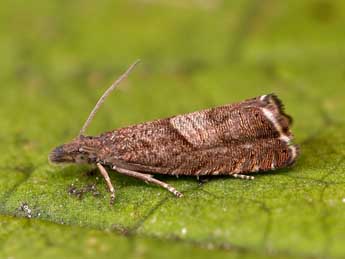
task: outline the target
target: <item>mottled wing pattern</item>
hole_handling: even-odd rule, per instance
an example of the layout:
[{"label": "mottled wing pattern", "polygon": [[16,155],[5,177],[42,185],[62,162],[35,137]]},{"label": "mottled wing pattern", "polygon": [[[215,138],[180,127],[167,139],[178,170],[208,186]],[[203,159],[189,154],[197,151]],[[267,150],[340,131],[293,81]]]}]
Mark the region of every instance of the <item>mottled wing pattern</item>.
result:
[{"label": "mottled wing pattern", "polygon": [[184,175],[229,174],[263,171],[285,167],[293,164],[298,155],[298,147],[292,144],[292,135],[289,129],[292,120],[284,113],[280,100],[274,95],[265,95],[235,104],[222,106],[201,111],[140,124],[105,133],[100,136],[104,141],[104,163],[108,165],[114,165],[136,171],[167,174]]}]

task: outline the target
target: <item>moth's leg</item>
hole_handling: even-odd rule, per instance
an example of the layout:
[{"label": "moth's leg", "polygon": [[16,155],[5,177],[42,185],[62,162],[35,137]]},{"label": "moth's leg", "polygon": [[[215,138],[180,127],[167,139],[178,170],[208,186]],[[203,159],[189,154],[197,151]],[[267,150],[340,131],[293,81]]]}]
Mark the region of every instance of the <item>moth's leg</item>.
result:
[{"label": "moth's leg", "polygon": [[104,178],[108,186],[110,193],[111,193],[110,198],[110,204],[113,204],[115,199],[115,190],[112,184],[109,176],[105,168],[99,163],[97,163],[97,166],[99,170]]},{"label": "moth's leg", "polygon": [[236,178],[244,179],[249,180],[254,180],[255,179],[254,176],[250,176],[241,174],[232,174],[233,177]]},{"label": "moth's leg", "polygon": [[141,173],[122,168],[119,168],[115,166],[113,169],[122,174],[129,176],[145,181],[145,182],[155,184],[162,187],[166,189],[178,197],[182,197],[184,195],[178,191],[173,187],[166,183],[158,180],[154,178],[153,177],[152,175],[148,174]]}]

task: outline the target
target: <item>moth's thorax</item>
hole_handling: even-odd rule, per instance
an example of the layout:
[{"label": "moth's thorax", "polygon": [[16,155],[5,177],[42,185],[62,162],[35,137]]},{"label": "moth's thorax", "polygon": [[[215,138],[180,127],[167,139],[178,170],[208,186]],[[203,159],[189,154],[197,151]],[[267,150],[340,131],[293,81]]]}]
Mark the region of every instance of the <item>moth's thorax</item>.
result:
[{"label": "moth's thorax", "polygon": [[57,164],[62,163],[95,164],[99,159],[99,154],[102,149],[103,144],[101,137],[85,136],[79,136],[70,142],[57,147],[49,154],[49,161]]}]

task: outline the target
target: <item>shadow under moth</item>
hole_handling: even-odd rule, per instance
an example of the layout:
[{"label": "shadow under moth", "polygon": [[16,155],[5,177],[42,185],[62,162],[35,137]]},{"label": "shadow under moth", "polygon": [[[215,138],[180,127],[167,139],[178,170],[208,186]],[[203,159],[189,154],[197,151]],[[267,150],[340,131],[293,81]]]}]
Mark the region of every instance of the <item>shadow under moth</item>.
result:
[{"label": "shadow under moth", "polygon": [[110,86],[97,103],[80,131],[79,135],[70,142],[55,148],[49,155],[49,160],[53,163],[84,163],[96,165],[107,183],[111,196],[111,204],[115,198],[115,191],[108,174],[108,170],[113,170],[121,174],[136,178],[163,187],[178,197],[184,196],[172,186],[153,177],[154,174],[202,176],[200,175],[227,175],[243,179],[255,179],[249,174],[253,172],[266,171],[292,166],[299,154],[299,147],[291,143],[293,138],[289,128],[291,121],[291,117],[284,113],[282,103],[275,94],[268,94],[236,103],[171,117],[142,123],[106,132],[96,136],[85,136],[84,133],[98,109],[113,89],[126,77],[139,61],[136,62]]}]

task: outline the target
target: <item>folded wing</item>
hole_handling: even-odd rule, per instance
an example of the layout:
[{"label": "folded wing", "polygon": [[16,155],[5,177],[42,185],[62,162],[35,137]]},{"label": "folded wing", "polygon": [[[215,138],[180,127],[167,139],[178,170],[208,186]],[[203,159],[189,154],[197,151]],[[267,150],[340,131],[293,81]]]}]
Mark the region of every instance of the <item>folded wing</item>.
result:
[{"label": "folded wing", "polygon": [[112,140],[106,143],[106,152],[105,163],[143,172],[195,175],[200,174],[229,174],[262,171],[289,166],[294,162],[298,154],[298,147],[291,144],[292,135],[289,129],[291,118],[284,113],[281,103],[275,95],[265,95],[235,104],[222,106],[201,111],[136,125],[109,132],[101,136],[106,140]]}]

